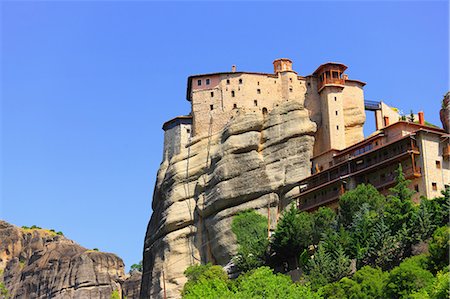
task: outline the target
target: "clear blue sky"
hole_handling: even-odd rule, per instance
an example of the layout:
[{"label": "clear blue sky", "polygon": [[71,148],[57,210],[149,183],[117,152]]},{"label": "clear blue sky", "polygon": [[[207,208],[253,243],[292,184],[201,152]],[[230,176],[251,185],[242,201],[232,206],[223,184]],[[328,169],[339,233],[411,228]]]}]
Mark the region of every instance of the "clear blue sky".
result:
[{"label": "clear blue sky", "polygon": [[187,76],[197,73],[228,71],[234,63],[240,71],[272,72],[272,60],[279,57],[290,57],[294,62],[294,69],[301,75],[311,74],[317,66],[326,61],[339,61],[349,66],[347,73],[352,78],[367,82],[365,93],[367,99],[384,100],[406,112],[424,110],[427,121],[440,125],[438,114],[441,99],[448,88],[448,34],[448,2],[283,2],[237,2],[219,3],[197,2],[66,2],[11,2],[1,2],[2,114],[2,197],[1,218],[17,225],[36,225],[63,231],[65,235],[86,247],[115,253],[123,258],[127,266],[141,260],[144,236],[151,213],[152,194],[157,170],[161,161],[163,140],[162,123],[175,116],[188,113],[190,108],[185,98]]}]

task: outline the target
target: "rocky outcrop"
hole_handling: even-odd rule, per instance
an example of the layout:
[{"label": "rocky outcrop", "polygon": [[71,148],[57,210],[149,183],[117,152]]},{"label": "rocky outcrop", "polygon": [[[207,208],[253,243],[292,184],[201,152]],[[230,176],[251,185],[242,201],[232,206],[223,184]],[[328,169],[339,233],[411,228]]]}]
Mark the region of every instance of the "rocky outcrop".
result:
[{"label": "rocky outcrop", "polygon": [[144,248],[144,271],[141,288],[141,298],[163,298],[164,287],[168,298],[178,298],[186,280],[183,273],[187,267],[194,264],[211,262],[215,264],[226,265],[237,251],[235,237],[231,230],[232,217],[239,212],[251,208],[269,218],[271,228],[275,227],[279,211],[284,208],[298,191],[297,182],[310,174],[310,160],[313,149],[316,124],[310,120],[308,111],[297,101],[286,101],[281,103],[266,115],[256,111],[238,110],[223,131],[211,136],[198,137],[189,144],[186,149],[168,161],[163,161],[158,172],[153,199],[153,212],[147,231]]},{"label": "rocky outcrop", "polygon": [[114,254],[95,251],[84,248],[72,241],[52,231],[41,229],[26,229],[17,227],[0,220],[0,222],[0,280],[8,290],[11,299],[52,298],[102,298],[109,299],[113,291],[117,290],[118,294],[122,294],[122,285],[127,278],[124,272],[124,262]]}]

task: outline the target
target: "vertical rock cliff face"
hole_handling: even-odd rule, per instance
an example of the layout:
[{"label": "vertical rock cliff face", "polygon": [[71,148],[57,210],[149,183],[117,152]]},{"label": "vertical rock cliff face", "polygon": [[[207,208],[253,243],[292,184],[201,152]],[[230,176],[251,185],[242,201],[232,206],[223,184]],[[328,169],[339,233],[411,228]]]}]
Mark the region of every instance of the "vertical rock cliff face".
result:
[{"label": "vertical rock cliff face", "polygon": [[223,131],[212,136],[205,136],[194,139],[188,147],[169,161],[163,161],[158,172],[153,201],[153,212],[147,231],[144,248],[144,270],[141,288],[141,298],[163,298],[164,287],[168,298],[178,298],[186,280],[183,273],[187,267],[194,264],[210,262],[222,265],[229,263],[237,249],[235,237],[231,229],[232,216],[243,210],[252,209],[268,217],[272,228],[275,227],[279,212],[290,202],[290,198],[299,191],[295,183],[310,174],[310,160],[313,149],[316,124],[310,120],[308,111],[297,101],[286,101],[281,103],[265,116],[261,112],[238,110]]},{"label": "vertical rock cliff face", "polygon": [[68,239],[51,231],[40,229],[22,229],[0,220],[0,281],[7,287],[10,299],[51,298],[88,298],[109,299],[113,291],[117,290],[122,295],[122,284],[127,278],[124,273],[124,265],[122,260],[114,254],[88,250]]}]

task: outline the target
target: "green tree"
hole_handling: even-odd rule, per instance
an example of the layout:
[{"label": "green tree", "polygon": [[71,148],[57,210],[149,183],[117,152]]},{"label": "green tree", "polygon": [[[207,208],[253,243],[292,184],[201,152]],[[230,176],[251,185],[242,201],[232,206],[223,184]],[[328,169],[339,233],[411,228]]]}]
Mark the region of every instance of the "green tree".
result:
[{"label": "green tree", "polygon": [[434,233],[432,238],[429,244],[430,260],[431,268],[434,271],[438,271],[449,265],[449,252],[450,242],[449,238],[450,230],[450,226],[446,225],[437,229]]},{"label": "green tree", "polygon": [[318,244],[321,239],[328,233],[334,230],[336,225],[336,213],[328,207],[320,207],[317,211],[312,214],[313,221],[312,238],[312,244]]},{"label": "green tree", "polygon": [[137,264],[135,264],[131,265],[130,270],[130,274],[133,271],[137,271],[141,272],[143,271],[143,267],[142,260]]},{"label": "green tree", "polygon": [[418,255],[404,260],[399,266],[394,268],[389,274],[389,279],[386,288],[386,295],[390,298],[408,298],[412,294],[423,288],[430,286],[433,282],[434,278],[432,273],[425,269],[427,261],[427,257],[424,255]]},{"label": "green tree", "polygon": [[317,289],[330,282],[335,282],[350,274],[350,259],[345,255],[344,250],[340,247],[333,251],[328,251],[324,244],[325,243],[320,243],[316,251],[307,264],[305,268],[306,272],[306,279],[310,282],[313,289]]},{"label": "green tree", "polygon": [[296,268],[298,264],[298,255],[302,252],[307,249],[310,244],[312,244],[313,227],[314,223],[311,213],[299,212],[293,204],[291,207],[284,212],[281,217],[276,228],[272,241],[271,248],[281,260],[286,261],[290,259],[294,259],[295,264],[293,268]]},{"label": "green tree", "polygon": [[362,206],[363,204],[367,204],[369,206],[369,210],[373,210],[377,213],[382,213],[386,200],[383,195],[380,194],[376,188],[371,185],[360,184],[356,188],[345,193],[341,196],[339,201],[338,218],[339,222],[344,228],[348,228],[352,224],[354,216]]},{"label": "green tree", "polygon": [[265,257],[269,242],[267,232],[268,234],[268,222],[267,218],[251,210],[238,213],[233,219],[232,224],[232,230],[236,236],[238,245],[238,253],[234,260],[238,268],[243,271],[247,271],[263,265],[265,261]]}]

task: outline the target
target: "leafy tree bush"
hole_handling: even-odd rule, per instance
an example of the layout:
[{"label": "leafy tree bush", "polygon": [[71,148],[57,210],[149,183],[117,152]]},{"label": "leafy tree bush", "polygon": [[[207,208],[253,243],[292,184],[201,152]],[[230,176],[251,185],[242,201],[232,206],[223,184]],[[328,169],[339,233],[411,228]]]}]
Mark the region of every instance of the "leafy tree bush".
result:
[{"label": "leafy tree bush", "polygon": [[344,250],[340,247],[333,251],[327,250],[323,243],[320,243],[317,250],[310,259],[305,268],[307,275],[307,280],[310,282],[313,289],[317,289],[328,283],[337,281],[350,274],[350,259],[345,255]]},{"label": "leafy tree bush", "polygon": [[0,283],[0,292],[1,298],[8,299],[9,297],[9,293],[7,289],[3,283]]},{"label": "leafy tree bush", "polygon": [[271,298],[275,299],[280,298],[292,299],[296,298],[315,299],[322,298],[319,294],[312,292],[308,286],[304,286],[292,283],[290,277],[282,274],[273,274],[272,270],[268,267],[260,267],[260,268],[253,270],[238,278],[237,290],[235,298]]},{"label": "leafy tree bush", "polygon": [[267,218],[253,211],[249,210],[238,214],[233,218],[232,225],[232,230],[236,236],[238,245],[238,254],[234,259],[239,269],[246,271],[256,268],[264,264],[265,260],[265,257],[269,242],[267,234],[268,232],[268,222]]},{"label": "leafy tree bush", "polygon": [[230,281],[221,267],[208,264],[206,265],[192,266],[185,271],[188,281],[185,285],[182,294],[183,298],[274,298],[291,298],[320,299],[321,297],[318,293],[314,293],[309,287],[292,283],[290,277],[282,274],[274,274],[269,267],[261,267],[250,271],[242,275],[234,282]]},{"label": "leafy tree bush", "polygon": [[435,231],[431,240],[429,244],[430,260],[431,268],[434,272],[440,270],[449,265],[449,256],[450,242],[449,238],[450,230],[450,226],[444,226],[439,228]]},{"label": "leafy tree bush", "polygon": [[184,286],[182,293],[182,298],[223,298],[227,297],[231,294],[228,277],[224,270],[219,266],[214,266],[210,264],[198,265],[188,267],[184,273],[188,280],[188,281]]},{"label": "leafy tree bush", "polygon": [[328,207],[320,207],[317,212],[312,213],[313,222],[312,237],[312,244],[318,244],[321,239],[327,234],[335,229],[336,223],[336,213]]},{"label": "leafy tree bush", "polygon": [[295,266],[292,268],[296,268],[298,263],[297,259],[299,254],[308,248],[312,241],[314,221],[310,213],[303,212],[299,212],[295,206],[291,204],[291,207],[284,212],[281,217],[276,228],[272,241],[271,247],[272,249],[280,259],[285,261],[291,259],[295,259]]},{"label": "leafy tree bush", "polygon": [[427,259],[425,255],[418,255],[404,260],[399,266],[394,268],[389,274],[389,279],[386,288],[386,295],[390,298],[408,298],[412,294],[432,284],[434,279],[433,274],[424,268],[426,268]]},{"label": "leafy tree bush", "polygon": [[114,290],[111,294],[111,295],[110,299],[121,299],[121,297],[118,290]]},{"label": "leafy tree bush", "polygon": [[347,228],[352,224],[354,215],[359,211],[363,204],[367,204],[370,210],[372,210],[380,214],[383,210],[386,200],[383,195],[378,192],[376,188],[371,185],[360,184],[356,188],[345,193],[340,197],[339,204],[338,214],[339,224]]},{"label": "leafy tree bush", "polygon": [[130,274],[133,271],[137,271],[141,272],[143,271],[143,267],[142,260],[137,264],[132,264],[130,268]]},{"label": "leafy tree bush", "polygon": [[388,279],[388,273],[383,271],[379,268],[373,268],[369,266],[364,266],[354,274],[352,278],[360,287],[359,293],[352,291],[355,298],[367,298],[380,299],[385,298],[384,289],[387,283]]}]

